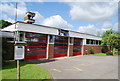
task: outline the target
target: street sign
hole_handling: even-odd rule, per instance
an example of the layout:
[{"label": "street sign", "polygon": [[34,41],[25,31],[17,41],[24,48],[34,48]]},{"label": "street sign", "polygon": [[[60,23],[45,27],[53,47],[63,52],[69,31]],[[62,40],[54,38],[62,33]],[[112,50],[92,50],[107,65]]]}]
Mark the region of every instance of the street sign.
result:
[{"label": "street sign", "polygon": [[14,59],[16,60],[20,60],[24,59],[25,49],[26,48],[22,45],[15,45],[15,55]]},{"label": "street sign", "polygon": [[26,42],[15,42],[15,46],[14,55],[14,59],[16,60],[20,60],[24,59],[25,53],[25,48]]}]

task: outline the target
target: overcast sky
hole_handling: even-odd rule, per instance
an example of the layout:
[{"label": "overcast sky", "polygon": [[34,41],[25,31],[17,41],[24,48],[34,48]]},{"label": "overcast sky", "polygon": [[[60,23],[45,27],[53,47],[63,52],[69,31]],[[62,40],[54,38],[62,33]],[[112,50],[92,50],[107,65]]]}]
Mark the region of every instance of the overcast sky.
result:
[{"label": "overcast sky", "polygon": [[[35,24],[40,24],[48,26],[67,29],[71,30],[86,33],[97,35],[99,31],[101,33],[109,29],[118,30],[118,0],[99,0],[101,1],[95,0],[58,0],[53,2],[53,0],[51,2],[47,0],[34,0],[34,2],[27,0],[28,1],[24,2],[26,0],[17,0],[18,5],[17,12],[17,21],[24,21],[23,18],[25,14],[26,13],[24,12],[31,11],[36,13],[35,20]],[[14,2],[3,2],[1,4],[1,11],[2,11],[1,15],[2,15],[0,19],[2,19],[13,23],[15,19],[15,10],[16,12],[15,5],[15,0],[12,1]],[[2,0],[4,1],[6,0]]]}]

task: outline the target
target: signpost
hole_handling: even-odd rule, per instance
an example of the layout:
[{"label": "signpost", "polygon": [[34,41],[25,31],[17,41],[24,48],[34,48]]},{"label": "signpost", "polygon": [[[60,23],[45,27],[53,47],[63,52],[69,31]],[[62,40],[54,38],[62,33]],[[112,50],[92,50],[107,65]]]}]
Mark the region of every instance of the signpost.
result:
[{"label": "signpost", "polygon": [[20,81],[20,61],[18,61],[24,59],[25,51],[25,47],[24,47],[26,43],[27,42],[15,42],[15,54],[14,52],[15,56],[14,54],[14,59],[17,60],[17,80]]}]

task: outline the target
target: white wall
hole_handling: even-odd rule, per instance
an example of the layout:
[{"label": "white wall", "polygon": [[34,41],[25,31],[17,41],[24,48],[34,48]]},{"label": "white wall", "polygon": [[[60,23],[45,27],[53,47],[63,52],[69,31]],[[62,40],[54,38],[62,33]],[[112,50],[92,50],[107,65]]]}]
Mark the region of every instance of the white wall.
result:
[{"label": "white wall", "polygon": [[24,31],[33,32],[40,33],[49,34],[58,35],[58,29],[50,28],[39,26],[31,24],[29,24],[19,23],[18,26],[18,30],[20,31]]}]

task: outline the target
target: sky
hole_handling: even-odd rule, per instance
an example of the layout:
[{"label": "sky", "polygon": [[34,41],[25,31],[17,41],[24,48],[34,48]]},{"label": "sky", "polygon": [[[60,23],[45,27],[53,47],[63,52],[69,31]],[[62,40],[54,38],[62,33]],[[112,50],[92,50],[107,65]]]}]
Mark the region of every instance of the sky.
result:
[{"label": "sky", "polygon": [[[111,29],[115,30],[116,32],[118,29],[118,0],[97,0],[56,0],[58,1],[50,0],[34,0],[34,2],[27,0],[17,0],[17,21],[21,21],[24,22],[23,17],[24,19],[24,16],[27,11],[31,11],[37,14],[35,15],[34,20],[35,18],[35,24],[39,24],[43,25],[48,26],[59,28],[66,29],[74,31],[82,32],[83,33],[87,33],[95,35],[101,34],[105,31]],[[8,21],[13,23],[15,22],[16,4],[16,0],[11,1],[7,0],[8,1],[3,0],[1,4],[0,2],[1,10],[1,15],[0,19]]]}]

